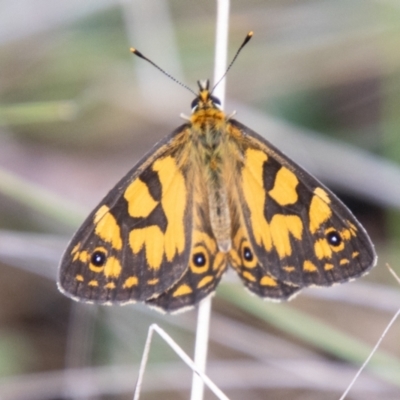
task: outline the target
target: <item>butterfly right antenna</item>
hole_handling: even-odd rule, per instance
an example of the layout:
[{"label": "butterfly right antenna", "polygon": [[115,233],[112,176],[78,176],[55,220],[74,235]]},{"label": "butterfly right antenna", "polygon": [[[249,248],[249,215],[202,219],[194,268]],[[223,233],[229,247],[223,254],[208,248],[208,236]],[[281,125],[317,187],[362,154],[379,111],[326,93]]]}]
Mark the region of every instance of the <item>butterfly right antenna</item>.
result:
[{"label": "butterfly right antenna", "polygon": [[225,77],[237,58],[243,48],[249,41],[252,37],[253,35],[253,31],[250,31],[246,36],[243,42],[237,51],[231,62],[223,75],[217,82],[214,86],[211,92],[212,93],[218,85]]}]

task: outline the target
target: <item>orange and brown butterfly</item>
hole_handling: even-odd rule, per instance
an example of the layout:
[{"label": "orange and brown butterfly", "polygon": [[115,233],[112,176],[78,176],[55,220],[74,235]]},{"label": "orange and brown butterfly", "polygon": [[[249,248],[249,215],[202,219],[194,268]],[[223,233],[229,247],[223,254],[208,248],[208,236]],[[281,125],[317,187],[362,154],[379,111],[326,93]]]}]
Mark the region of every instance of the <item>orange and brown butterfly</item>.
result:
[{"label": "orange and brown butterfly", "polygon": [[[199,93],[192,103],[192,114],[185,123],[160,142],[131,169],[91,213],[72,239],[61,261],[58,284],[61,291],[75,300],[104,304],[123,304],[139,301],[169,312],[191,307],[214,292],[228,266],[232,266],[248,289],[259,296],[275,300],[289,299],[303,288],[314,285],[329,286],[361,276],[374,266],[376,259],[374,248],[365,230],[347,208],[334,194],[263,138],[222,111],[219,100],[213,96],[207,81],[199,83]],[[251,37],[250,32],[239,51]],[[133,50],[138,56],[146,59],[140,52]]]}]

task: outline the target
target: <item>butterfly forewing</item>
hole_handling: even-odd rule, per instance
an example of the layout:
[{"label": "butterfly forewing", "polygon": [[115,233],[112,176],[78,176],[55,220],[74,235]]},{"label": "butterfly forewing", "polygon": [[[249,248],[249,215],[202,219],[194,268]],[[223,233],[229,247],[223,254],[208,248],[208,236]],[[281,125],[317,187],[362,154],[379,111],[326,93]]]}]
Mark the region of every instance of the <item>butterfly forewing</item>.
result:
[{"label": "butterfly forewing", "polygon": [[193,198],[192,193],[187,187],[187,172],[182,166],[179,142],[186,133],[185,127],[181,127],[170,136],[160,143],[117,184],[90,215],[75,235],[68,247],[61,262],[59,284],[61,290],[72,297],[82,300],[102,303],[142,301],[166,291],[170,287],[181,277],[187,267],[191,242],[192,222],[191,211]]},{"label": "butterfly forewing", "polygon": [[328,286],[338,282],[343,282],[364,274],[375,264],[376,258],[372,243],[365,231],[352,214],[337,197],[315,179],[260,136],[235,120],[230,123],[246,137],[245,160],[241,172],[241,183],[238,187],[244,215],[244,220],[255,255],[265,270],[280,282],[301,287],[312,285]]}]

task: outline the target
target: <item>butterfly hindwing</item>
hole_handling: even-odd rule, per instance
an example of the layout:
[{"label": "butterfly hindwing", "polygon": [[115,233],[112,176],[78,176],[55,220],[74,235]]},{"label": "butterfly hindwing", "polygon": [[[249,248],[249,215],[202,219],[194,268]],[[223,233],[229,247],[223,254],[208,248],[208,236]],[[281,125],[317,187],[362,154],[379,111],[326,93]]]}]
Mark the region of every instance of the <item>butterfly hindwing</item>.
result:
[{"label": "butterfly hindwing", "polygon": [[177,281],[186,269],[191,242],[192,220],[190,211],[192,207],[192,192],[188,190],[185,166],[181,161],[182,156],[180,142],[186,133],[184,125],[161,142],[132,169],[110,192],[89,216],[73,238],[66,251],[61,262],[59,284],[61,290],[72,297],[82,300],[101,303],[142,301],[165,291]]},{"label": "butterfly hindwing", "polygon": [[241,201],[246,228],[256,257],[265,270],[279,282],[301,288],[312,285],[329,286],[335,283],[349,280],[363,274],[375,264],[375,255],[372,243],[363,228],[351,213],[337,197],[315,179],[260,136],[236,121],[231,121],[233,129],[237,129],[244,135],[244,159],[240,174],[239,195]]},{"label": "butterfly hindwing", "polygon": [[290,283],[283,282],[275,278],[272,274],[265,266],[265,262],[262,264],[256,255],[248,236],[247,229],[241,217],[238,225],[234,226],[232,242],[232,248],[229,253],[229,260],[230,264],[236,271],[246,287],[255,294],[261,297],[268,298],[272,300],[277,300],[288,299],[301,289],[301,288]]},{"label": "butterfly hindwing", "polygon": [[219,251],[218,246],[211,227],[209,208],[207,196],[203,195],[202,187],[198,174],[193,174],[191,181],[193,185],[192,189],[194,193],[193,208],[191,215],[193,219],[192,226],[192,234],[191,247],[188,260],[187,269],[179,280],[169,289],[163,293],[152,298],[146,301],[147,304],[171,312],[191,307],[199,303],[200,301],[214,292],[221,278],[227,267],[227,254]]}]

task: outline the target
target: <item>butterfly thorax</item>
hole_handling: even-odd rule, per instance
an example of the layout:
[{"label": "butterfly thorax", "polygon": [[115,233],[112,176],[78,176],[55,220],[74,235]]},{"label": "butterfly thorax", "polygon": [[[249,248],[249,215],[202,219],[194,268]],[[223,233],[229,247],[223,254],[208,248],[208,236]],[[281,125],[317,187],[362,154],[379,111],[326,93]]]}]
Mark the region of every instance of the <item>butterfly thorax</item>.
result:
[{"label": "butterfly thorax", "polygon": [[190,119],[191,125],[190,129],[191,137],[193,162],[197,176],[194,181],[207,191],[208,205],[211,226],[220,251],[225,253],[229,251],[231,247],[231,221],[229,199],[229,187],[230,182],[226,178],[227,172],[230,168],[230,161],[226,154],[227,144],[226,126],[227,122],[225,113],[218,108],[219,101],[211,95],[207,88],[201,88],[199,95],[195,100],[196,104]]}]

